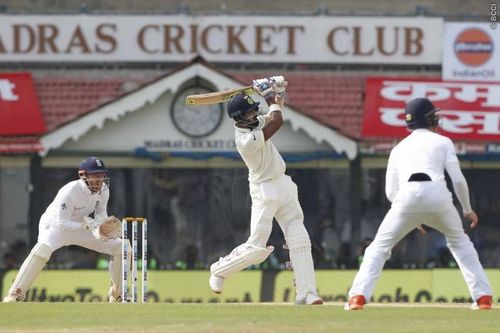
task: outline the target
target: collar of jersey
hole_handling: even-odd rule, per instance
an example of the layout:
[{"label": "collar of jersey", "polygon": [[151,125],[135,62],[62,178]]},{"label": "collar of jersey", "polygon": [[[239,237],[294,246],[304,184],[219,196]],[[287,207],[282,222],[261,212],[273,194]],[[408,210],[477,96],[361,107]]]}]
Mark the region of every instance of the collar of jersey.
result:
[{"label": "collar of jersey", "polygon": [[423,132],[421,133],[426,132],[431,132],[432,134],[432,131],[426,128],[419,128],[415,129],[411,132]]}]

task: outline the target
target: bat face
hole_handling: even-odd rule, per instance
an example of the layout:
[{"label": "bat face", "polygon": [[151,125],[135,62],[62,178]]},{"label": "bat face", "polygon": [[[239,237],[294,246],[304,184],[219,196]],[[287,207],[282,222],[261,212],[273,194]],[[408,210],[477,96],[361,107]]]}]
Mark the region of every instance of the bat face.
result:
[{"label": "bat face", "polygon": [[216,104],[225,102],[229,100],[234,96],[238,94],[243,92],[247,94],[254,94],[253,86],[248,86],[246,87],[229,89],[217,92],[209,93],[204,94],[190,95],[186,97],[186,105],[203,105]]}]

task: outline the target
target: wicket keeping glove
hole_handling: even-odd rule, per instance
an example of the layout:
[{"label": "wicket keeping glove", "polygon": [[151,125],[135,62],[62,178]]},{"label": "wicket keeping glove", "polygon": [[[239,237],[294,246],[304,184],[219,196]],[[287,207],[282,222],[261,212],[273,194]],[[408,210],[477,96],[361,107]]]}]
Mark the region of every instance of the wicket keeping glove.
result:
[{"label": "wicket keeping glove", "polygon": [[84,217],[84,228],[90,231],[94,237],[94,238],[102,240],[116,239],[120,237],[122,231],[121,224],[120,220],[113,216],[111,216],[98,220],[93,219],[89,217]]}]

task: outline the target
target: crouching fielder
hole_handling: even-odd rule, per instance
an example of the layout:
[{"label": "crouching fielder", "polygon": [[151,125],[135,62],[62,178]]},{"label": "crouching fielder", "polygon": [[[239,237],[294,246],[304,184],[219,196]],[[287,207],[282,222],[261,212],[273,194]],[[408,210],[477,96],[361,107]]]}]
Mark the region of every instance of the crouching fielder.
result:
[{"label": "crouching fielder", "polygon": [[467,183],[461,171],[452,141],[448,138],[435,133],[438,123],[437,110],[427,98],[417,98],[408,104],[405,111],[406,123],[412,133],[398,144],[390,153],[386,175],[386,195],[393,204],[381,224],[373,241],[367,249],[358,273],[349,292],[349,302],[345,305],[345,310],[358,310],[363,308],[365,303],[370,300],[376,281],[380,277],[385,261],[390,258],[392,249],[403,237],[422,223],[436,229],[446,237],[447,245],[457,262],[474,301],[472,309],[490,309],[492,304],[492,291],[475,249],[472,243],[462,227],[462,221],[452,202],[452,197],[446,186],[444,171],[447,171],[452,181],[455,192],[463,208],[463,216],[471,222],[471,227],[476,227],[479,218],[471,208]]},{"label": "crouching fielder", "polygon": [[[22,265],[13,283],[3,301],[5,303],[21,301],[25,299],[26,293],[54,251],[64,246],[76,245],[113,256],[109,264],[112,284],[109,295],[110,302],[121,301],[121,239],[121,222],[113,216],[107,217],[107,206],[109,194],[107,171],[102,160],[94,157],[87,157],[80,165],[78,174],[80,179],[69,182],[60,189],[52,203],[48,207],[40,219],[38,241]],[[94,212],[94,220],[88,216]]]},{"label": "crouching fielder", "polygon": [[266,99],[270,107],[267,115],[259,115],[259,103],[246,94],[238,94],[228,104],[228,114],[235,122],[235,140],[237,149],[249,170],[250,193],[252,201],[250,235],[247,241],[234,249],[230,254],[211,265],[209,284],[212,290],[217,293],[222,293],[224,279],[249,266],[263,262],[273,251],[273,246],[266,246],[272,229],[273,218],[276,218],[284,234],[289,249],[296,282],[296,304],[323,304],[322,300],[317,294],[313,262],[311,252],[311,244],[308,233],[303,223],[303,213],[298,200],[297,186],[285,172],[285,163],[270,139],[276,133],[283,123],[282,113],[284,100],[283,95],[270,96]]}]

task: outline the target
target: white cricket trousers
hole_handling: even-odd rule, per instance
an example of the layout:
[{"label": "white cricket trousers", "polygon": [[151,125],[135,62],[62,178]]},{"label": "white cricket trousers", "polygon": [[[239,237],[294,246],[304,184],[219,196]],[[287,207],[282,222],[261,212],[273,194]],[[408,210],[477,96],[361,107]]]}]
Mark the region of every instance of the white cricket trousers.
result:
[{"label": "white cricket trousers", "polygon": [[468,236],[464,231],[461,218],[452,203],[450,194],[446,187],[430,182],[411,182],[404,188],[405,192],[395,201],[382,222],[373,241],[366,250],[362,263],[349,292],[349,297],[362,294],[369,302],[377,281],[381,274],[385,262],[390,258],[392,249],[401,239],[420,224],[424,224],[437,230],[446,237],[447,245],[459,266],[473,300],[475,301],[482,295],[492,295],[490,284],[481,264],[476,251]]},{"label": "white cricket trousers", "polygon": [[296,290],[296,298],[295,302],[298,304],[305,304],[307,295],[317,295],[316,282],[309,235],[303,223],[304,217],[298,198],[298,190],[296,185],[289,176],[283,175],[280,179],[276,181],[257,184],[250,183],[250,192],[252,200],[251,222],[250,235],[246,243],[256,246],[260,248],[265,248],[271,233],[272,229],[273,218],[275,217],[283,232],[289,251],[295,278]]},{"label": "white cricket trousers", "polygon": [[298,198],[298,190],[296,185],[289,176],[285,175],[276,181],[256,184],[250,183],[250,193],[252,201],[250,235],[246,243],[265,249],[272,230],[273,217],[275,217],[286,238],[290,225],[295,224],[297,228],[300,228],[305,237],[309,236],[303,224],[303,213]]}]

